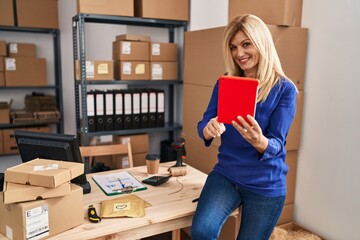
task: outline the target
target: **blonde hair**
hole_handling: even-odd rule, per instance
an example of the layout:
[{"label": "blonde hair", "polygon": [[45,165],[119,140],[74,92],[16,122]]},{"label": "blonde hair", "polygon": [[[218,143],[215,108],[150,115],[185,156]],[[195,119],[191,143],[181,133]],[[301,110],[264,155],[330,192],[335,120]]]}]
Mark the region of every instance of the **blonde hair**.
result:
[{"label": "blonde hair", "polygon": [[225,29],[224,33],[223,48],[223,52],[226,70],[230,76],[244,76],[244,73],[234,60],[230,50],[230,43],[235,35],[240,31],[244,32],[249,38],[252,43],[259,53],[260,54],[256,77],[260,82],[259,87],[260,88],[258,96],[257,102],[265,101],[273,86],[283,77],[287,78],[282,69],[281,64],[270,32],[266,24],[258,17],[250,14],[246,14],[237,17],[230,22]]}]

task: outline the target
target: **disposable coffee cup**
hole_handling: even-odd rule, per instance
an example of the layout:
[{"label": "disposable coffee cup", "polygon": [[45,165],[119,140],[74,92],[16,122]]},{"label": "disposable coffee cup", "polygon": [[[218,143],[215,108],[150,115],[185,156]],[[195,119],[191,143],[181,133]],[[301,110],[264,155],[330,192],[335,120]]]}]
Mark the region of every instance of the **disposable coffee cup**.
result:
[{"label": "disposable coffee cup", "polygon": [[156,154],[147,154],[146,157],[147,173],[150,174],[156,174],[158,173],[160,160],[159,156]]}]

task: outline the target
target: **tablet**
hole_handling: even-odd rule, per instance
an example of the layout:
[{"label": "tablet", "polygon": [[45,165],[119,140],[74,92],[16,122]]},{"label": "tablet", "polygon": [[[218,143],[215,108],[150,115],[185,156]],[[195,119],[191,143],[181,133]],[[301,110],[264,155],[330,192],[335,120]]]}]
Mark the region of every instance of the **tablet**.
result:
[{"label": "tablet", "polygon": [[247,121],[248,121],[246,117],[248,114],[254,117],[256,108],[256,104],[259,81],[257,79],[241,77],[233,76],[221,75],[219,78],[218,101],[218,121],[227,124],[231,124],[231,120],[237,120],[237,116],[241,116]]}]

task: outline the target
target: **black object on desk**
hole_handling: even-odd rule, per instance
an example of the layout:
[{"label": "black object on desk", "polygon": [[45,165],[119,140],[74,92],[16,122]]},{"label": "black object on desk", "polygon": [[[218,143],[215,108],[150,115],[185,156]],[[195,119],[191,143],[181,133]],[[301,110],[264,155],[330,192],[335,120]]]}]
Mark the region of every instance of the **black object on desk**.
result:
[{"label": "black object on desk", "polygon": [[162,176],[156,175],[158,176],[152,176],[141,181],[144,183],[147,184],[154,186],[157,186],[166,182],[171,178],[171,175]]}]

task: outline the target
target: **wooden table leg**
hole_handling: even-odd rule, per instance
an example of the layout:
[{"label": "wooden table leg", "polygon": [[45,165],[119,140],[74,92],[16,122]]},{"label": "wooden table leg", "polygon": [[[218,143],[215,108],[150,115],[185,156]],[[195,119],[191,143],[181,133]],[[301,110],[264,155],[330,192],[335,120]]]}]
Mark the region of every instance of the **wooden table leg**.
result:
[{"label": "wooden table leg", "polygon": [[177,230],[173,230],[172,233],[172,240],[180,240],[181,239],[180,232],[181,234],[181,229],[175,229]]}]

